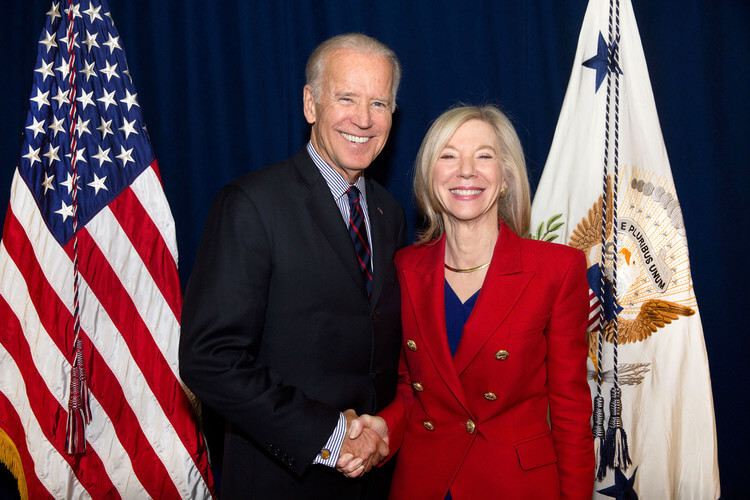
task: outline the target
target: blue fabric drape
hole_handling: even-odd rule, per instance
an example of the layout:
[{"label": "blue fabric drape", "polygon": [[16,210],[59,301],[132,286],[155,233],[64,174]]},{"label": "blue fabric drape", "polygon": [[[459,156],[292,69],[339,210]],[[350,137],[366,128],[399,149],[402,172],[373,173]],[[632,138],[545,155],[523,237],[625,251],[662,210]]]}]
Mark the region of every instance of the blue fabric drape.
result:
[{"label": "blue fabric drape", "polygon": [[[411,165],[430,120],[457,102],[498,104],[513,118],[526,152],[533,187],[538,181],[550,146],[566,86],[587,1],[507,0],[382,0],[376,3],[341,0],[259,0],[210,2],[190,0],[109,0],[161,169],[166,193],[176,219],[182,283],[187,282],[210,203],[218,189],[236,176],[287,157],[302,148],[309,132],[301,111],[305,61],[316,44],[334,34],[358,30],[388,43],[400,57],[405,71],[392,133],[385,151],[368,172],[388,188],[406,208],[411,234],[417,225],[411,197]],[[750,108],[745,92],[750,71],[750,4],[742,0],[698,1],[694,2],[633,0],[669,156],[690,242],[693,277],[705,333],[715,398],[722,490],[727,499],[745,492],[741,471],[750,470],[750,459],[745,452],[750,436],[746,421],[750,397],[744,365],[750,345],[742,313],[747,297],[743,256],[750,242],[744,220],[749,212],[747,118]],[[38,38],[50,0],[3,1],[0,35],[4,66],[0,87],[0,200],[6,207],[10,183],[19,152]]]}]

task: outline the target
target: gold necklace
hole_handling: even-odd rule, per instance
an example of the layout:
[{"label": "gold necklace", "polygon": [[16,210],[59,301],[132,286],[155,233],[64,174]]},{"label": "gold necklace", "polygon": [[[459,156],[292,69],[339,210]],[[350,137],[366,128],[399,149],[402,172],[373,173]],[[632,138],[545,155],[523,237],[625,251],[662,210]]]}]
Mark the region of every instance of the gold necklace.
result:
[{"label": "gold necklace", "polygon": [[491,261],[489,261],[484,264],[475,267],[464,269],[460,269],[454,268],[450,266],[446,263],[444,263],[444,267],[450,271],[458,273],[470,273],[479,270],[483,269],[489,266],[490,262]]}]

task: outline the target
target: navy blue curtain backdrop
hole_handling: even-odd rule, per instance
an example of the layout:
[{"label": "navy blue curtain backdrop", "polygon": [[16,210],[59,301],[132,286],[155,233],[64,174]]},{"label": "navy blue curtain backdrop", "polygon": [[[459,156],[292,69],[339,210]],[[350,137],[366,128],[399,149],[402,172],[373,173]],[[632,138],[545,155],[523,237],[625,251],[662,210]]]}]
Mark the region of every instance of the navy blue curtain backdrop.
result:
[{"label": "navy blue curtain backdrop", "polygon": [[[384,153],[368,171],[394,194],[406,209],[413,235],[416,220],[411,197],[411,165],[430,120],[457,102],[498,104],[514,120],[526,152],[533,187],[537,184],[546,159],[565,92],[587,1],[448,0],[266,0],[209,2],[190,0],[109,0],[109,4],[124,47],[177,226],[182,284],[186,285],[210,202],[219,188],[237,176],[290,156],[302,147],[310,134],[301,109],[305,61],[316,44],[335,34],[354,31],[365,32],[392,46],[405,67],[392,133]],[[746,123],[750,112],[746,91],[750,74],[750,3],[745,0],[633,0],[668,153],[687,229],[694,282],[704,328],[714,392],[723,498],[735,498],[746,495],[750,444],[747,359],[750,341],[742,311],[749,297],[742,251],[748,251],[748,158],[750,140]],[[10,183],[19,152],[39,35],[50,0],[4,0],[0,28],[3,65],[0,95],[0,205],[7,206]]]}]

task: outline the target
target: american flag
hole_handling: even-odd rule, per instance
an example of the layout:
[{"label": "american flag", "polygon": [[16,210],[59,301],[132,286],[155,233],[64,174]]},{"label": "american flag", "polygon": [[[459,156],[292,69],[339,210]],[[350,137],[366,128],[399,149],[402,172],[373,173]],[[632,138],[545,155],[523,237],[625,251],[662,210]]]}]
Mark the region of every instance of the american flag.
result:
[{"label": "american flag", "polygon": [[[0,451],[16,475],[30,498],[210,498],[214,489],[204,441],[196,423],[192,406],[178,373],[177,357],[181,301],[174,222],[167,202],[121,42],[105,0],[53,2],[40,37],[27,119],[0,246],[0,432]],[[86,447],[75,454],[66,450],[66,432],[77,319],[92,419],[83,429]],[[78,263],[78,283],[74,289],[75,259]]]}]

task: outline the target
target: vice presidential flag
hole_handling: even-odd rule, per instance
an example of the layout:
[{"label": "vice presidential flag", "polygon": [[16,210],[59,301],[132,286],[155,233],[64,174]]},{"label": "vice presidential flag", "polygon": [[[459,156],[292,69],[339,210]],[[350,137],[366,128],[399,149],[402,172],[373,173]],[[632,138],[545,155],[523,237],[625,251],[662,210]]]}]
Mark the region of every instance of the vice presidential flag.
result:
[{"label": "vice presidential flag", "polygon": [[105,0],[53,2],[40,37],[26,124],[0,246],[0,431],[0,456],[18,478],[20,491],[30,498],[211,498],[213,486],[204,442],[195,422],[191,405],[178,373],[177,356],[181,302],[174,225],[122,46]]},{"label": "vice presidential flag", "polygon": [[571,77],[546,165],[532,207],[532,237],[568,244],[586,252],[592,311],[589,327],[589,375],[594,401],[601,399],[593,419],[599,463],[595,493],[596,498],[658,498],[701,499],[716,498],[720,495],[714,416],[708,363],[697,301],[691,277],[687,238],[661,131],[634,14],[629,0],[590,0],[582,27]]}]

